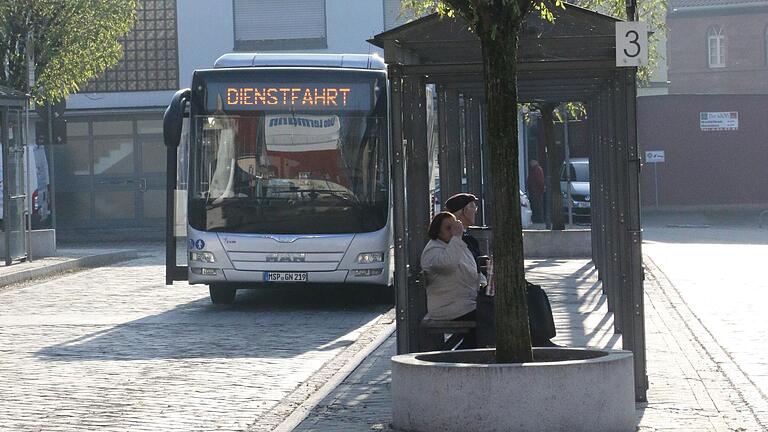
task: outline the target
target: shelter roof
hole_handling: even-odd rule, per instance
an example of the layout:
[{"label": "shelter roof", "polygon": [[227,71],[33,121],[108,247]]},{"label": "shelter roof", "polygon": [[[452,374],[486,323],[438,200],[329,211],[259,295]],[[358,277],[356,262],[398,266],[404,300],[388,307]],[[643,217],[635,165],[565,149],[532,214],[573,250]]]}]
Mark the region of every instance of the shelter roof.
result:
[{"label": "shelter roof", "polygon": [[[572,4],[567,4],[565,9],[554,9],[555,21],[551,23],[541,19],[537,14],[530,14],[523,23],[521,32],[520,45],[521,62],[530,61],[580,59],[604,56],[614,58],[615,18],[594,12]],[[423,64],[452,62],[482,62],[479,39],[470,29],[468,24],[462,17],[450,18],[432,14],[377,35],[368,42],[382,48],[392,44],[400,47],[409,54],[417,56],[415,60]],[[413,63],[406,58],[384,58],[390,63],[394,60],[399,63]]]},{"label": "shelter roof", "polygon": [[[536,14],[532,14],[522,23],[518,54],[518,79],[521,100],[549,100],[554,101],[577,100],[586,93],[593,93],[615,70],[615,24],[618,19],[567,3],[566,8],[553,10],[555,22],[544,21]],[[482,83],[482,53],[479,39],[472,31],[466,20],[460,17],[450,18],[432,14],[377,35],[368,42],[385,49],[385,62],[403,66],[407,73],[416,73],[429,76],[431,81],[456,81]]]},{"label": "shelter roof", "polygon": [[22,92],[13,89],[5,86],[0,86],[0,105],[6,105],[23,106],[28,96]]},{"label": "shelter roof", "polygon": [[14,98],[25,99],[28,97],[24,93],[8,87],[4,86],[0,86],[0,97],[9,98]]}]

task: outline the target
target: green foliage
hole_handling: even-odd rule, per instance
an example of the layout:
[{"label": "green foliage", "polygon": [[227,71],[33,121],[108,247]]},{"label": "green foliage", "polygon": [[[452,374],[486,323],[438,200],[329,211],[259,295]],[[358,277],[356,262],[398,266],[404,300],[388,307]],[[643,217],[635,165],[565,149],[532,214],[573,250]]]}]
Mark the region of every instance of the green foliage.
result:
[{"label": "green foliage", "polygon": [[[482,15],[497,12],[504,12],[509,18],[516,19],[522,18],[531,10],[535,10],[542,19],[552,22],[554,18],[551,8],[565,8],[565,2],[561,0],[403,0],[401,4],[401,10],[407,11],[414,16],[420,16],[437,12],[441,15],[452,17],[458,13],[468,20],[472,26],[476,26]],[[504,19],[499,19],[497,24],[489,29],[494,39],[500,25],[507,24]],[[493,20],[484,20],[488,22]]]},{"label": "green foliage", "polygon": [[[0,84],[25,91],[31,94],[37,103],[59,100],[80,90],[80,86],[115,64],[123,57],[122,47],[118,40],[130,31],[136,16],[137,0],[0,0]],[[34,86],[29,89],[26,55],[28,36],[33,40],[36,77]]]}]

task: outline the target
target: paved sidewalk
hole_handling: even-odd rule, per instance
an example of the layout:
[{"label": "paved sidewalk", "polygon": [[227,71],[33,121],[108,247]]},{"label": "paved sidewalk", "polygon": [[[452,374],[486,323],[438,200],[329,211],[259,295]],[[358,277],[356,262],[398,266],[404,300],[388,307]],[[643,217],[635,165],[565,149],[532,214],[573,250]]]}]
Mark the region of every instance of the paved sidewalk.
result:
[{"label": "paved sidewalk", "polygon": [[91,247],[72,247],[58,248],[56,256],[35,259],[31,262],[18,262],[8,266],[0,264],[0,290],[5,286],[26,282],[31,280],[44,278],[79,269],[100,267],[110,264],[137,258],[138,251],[131,248],[124,249],[111,247],[95,246]]},{"label": "paved sidewalk", "polygon": [[[765,400],[725,373],[732,367],[706,334],[706,329],[694,325],[695,320],[675,289],[652,262],[647,262],[648,272],[646,283],[646,321],[648,372],[650,384],[648,395],[649,403],[637,403],[637,431],[765,431]],[[526,262],[528,279],[544,286],[550,298],[558,332],[555,342],[564,345],[621,348],[621,337],[612,333],[613,317],[607,310],[606,300],[592,264],[587,260],[532,260]],[[362,431],[377,430],[390,431],[390,357],[395,354],[395,336],[388,339],[375,351],[341,384],[318,404],[295,430],[300,431]]]}]

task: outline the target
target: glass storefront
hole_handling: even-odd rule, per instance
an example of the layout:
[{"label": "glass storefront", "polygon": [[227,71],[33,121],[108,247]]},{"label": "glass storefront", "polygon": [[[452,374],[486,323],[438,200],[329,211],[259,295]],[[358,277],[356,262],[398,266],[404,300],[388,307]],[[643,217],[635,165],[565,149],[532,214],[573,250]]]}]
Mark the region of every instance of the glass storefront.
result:
[{"label": "glass storefront", "polygon": [[53,147],[55,164],[57,228],[62,229],[115,228],[150,228],[161,229],[164,225],[166,156],[162,133],[162,112],[144,114],[122,115],[106,115],[82,117],[71,115],[67,117],[67,144]]}]

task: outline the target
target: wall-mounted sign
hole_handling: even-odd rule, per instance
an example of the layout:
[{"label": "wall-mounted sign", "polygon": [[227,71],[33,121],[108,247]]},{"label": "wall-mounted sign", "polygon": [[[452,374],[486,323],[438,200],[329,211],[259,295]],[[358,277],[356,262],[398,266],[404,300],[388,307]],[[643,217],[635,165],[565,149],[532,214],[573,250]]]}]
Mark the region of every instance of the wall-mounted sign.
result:
[{"label": "wall-mounted sign", "polygon": [[616,67],[633,67],[644,66],[648,64],[648,27],[646,22],[617,22],[615,30],[616,34]]},{"label": "wall-mounted sign", "polygon": [[657,150],[653,151],[645,151],[645,157],[646,163],[661,163],[665,162],[665,151],[661,150]]},{"label": "wall-mounted sign", "polygon": [[739,126],[738,116],[738,112],[700,112],[700,127],[701,131],[737,131]]}]

